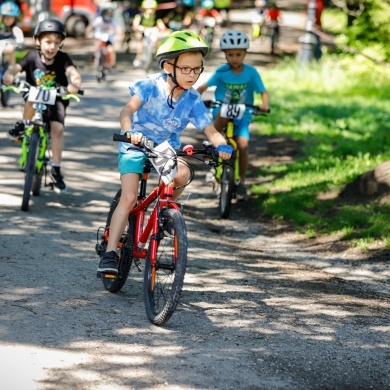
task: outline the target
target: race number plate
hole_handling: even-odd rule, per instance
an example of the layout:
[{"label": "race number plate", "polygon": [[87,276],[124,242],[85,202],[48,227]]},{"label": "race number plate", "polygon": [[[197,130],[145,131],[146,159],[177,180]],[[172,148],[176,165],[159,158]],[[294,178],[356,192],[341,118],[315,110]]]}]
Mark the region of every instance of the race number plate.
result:
[{"label": "race number plate", "polygon": [[56,96],[56,89],[44,89],[33,87],[31,87],[29,93],[28,100],[32,102],[40,103],[49,105],[53,105],[55,104]]},{"label": "race number plate", "polygon": [[173,179],[177,171],[177,164],[176,153],[167,141],[166,141],[154,148],[153,150],[159,157],[150,159],[154,167],[161,178],[165,184],[169,184]]},{"label": "race number plate", "polygon": [[228,104],[224,103],[221,107],[221,117],[225,118],[234,119],[241,119],[244,114],[246,108],[245,104]]}]

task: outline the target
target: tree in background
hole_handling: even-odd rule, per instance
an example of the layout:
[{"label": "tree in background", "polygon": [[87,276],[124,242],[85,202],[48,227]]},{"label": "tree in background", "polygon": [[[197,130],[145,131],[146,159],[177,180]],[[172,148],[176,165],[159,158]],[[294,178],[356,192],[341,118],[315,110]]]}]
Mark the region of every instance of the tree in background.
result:
[{"label": "tree in background", "polygon": [[345,33],[346,44],[355,49],[362,51],[367,48],[372,48],[376,50],[376,55],[380,57],[379,59],[390,62],[390,31],[390,2],[383,0],[332,0],[332,4],[347,14],[347,25]]}]

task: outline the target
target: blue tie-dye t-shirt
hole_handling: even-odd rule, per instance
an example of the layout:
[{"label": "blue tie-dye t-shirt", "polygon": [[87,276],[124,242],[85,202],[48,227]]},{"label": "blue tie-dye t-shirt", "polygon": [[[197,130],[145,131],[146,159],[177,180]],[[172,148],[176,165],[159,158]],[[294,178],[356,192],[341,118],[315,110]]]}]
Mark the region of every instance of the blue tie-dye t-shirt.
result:
[{"label": "blue tie-dye t-shirt", "polygon": [[[177,102],[173,101],[173,109],[169,107],[167,101],[168,97],[166,80],[168,76],[162,73],[161,74],[151,75],[145,79],[137,82],[129,88],[131,96],[137,95],[143,103],[132,117],[132,130],[141,133],[158,144],[168,141],[173,148],[178,149],[181,143],[179,135],[190,123],[196,128],[203,131],[212,121],[204,104],[199,93],[194,88],[184,91]],[[123,153],[127,152],[129,145],[127,144],[119,143],[119,151]]]}]

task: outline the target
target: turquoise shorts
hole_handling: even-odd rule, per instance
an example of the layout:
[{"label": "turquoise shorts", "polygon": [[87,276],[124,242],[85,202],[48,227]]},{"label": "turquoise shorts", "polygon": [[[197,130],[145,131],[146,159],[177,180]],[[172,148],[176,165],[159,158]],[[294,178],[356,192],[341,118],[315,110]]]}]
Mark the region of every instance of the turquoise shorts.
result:
[{"label": "turquoise shorts", "polygon": [[130,151],[127,153],[119,153],[118,158],[118,165],[119,171],[121,176],[127,173],[138,173],[141,177],[143,174],[145,163],[148,158],[144,153],[137,151]]}]

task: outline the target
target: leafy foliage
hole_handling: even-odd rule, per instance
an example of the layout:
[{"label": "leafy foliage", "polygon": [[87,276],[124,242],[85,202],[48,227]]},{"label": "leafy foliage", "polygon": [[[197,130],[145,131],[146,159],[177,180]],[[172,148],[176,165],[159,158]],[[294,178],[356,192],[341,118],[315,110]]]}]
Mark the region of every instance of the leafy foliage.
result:
[{"label": "leafy foliage", "polygon": [[345,26],[344,33],[340,38],[340,42],[360,51],[364,51],[370,49],[375,51],[375,56],[380,60],[390,62],[390,46],[388,43],[390,40],[390,2],[381,0],[334,0],[333,2],[336,6],[341,7],[342,11],[346,13],[348,22]]},{"label": "leafy foliage", "polygon": [[343,232],[346,238],[374,238],[386,241],[390,236],[390,222],[389,205],[380,203],[380,199],[370,199],[364,204],[348,204],[338,198],[338,193],[343,186],[364,172],[390,159],[390,114],[388,108],[390,104],[390,72],[360,57],[355,58],[325,57],[320,64],[302,68],[291,62],[287,62],[267,71],[262,75],[271,97],[271,113],[266,122],[259,118],[259,134],[273,136],[288,136],[301,143],[301,154],[294,162],[260,167],[258,174],[266,184],[252,187],[252,193],[258,195],[261,209],[277,218],[287,219],[310,234]]}]

